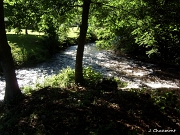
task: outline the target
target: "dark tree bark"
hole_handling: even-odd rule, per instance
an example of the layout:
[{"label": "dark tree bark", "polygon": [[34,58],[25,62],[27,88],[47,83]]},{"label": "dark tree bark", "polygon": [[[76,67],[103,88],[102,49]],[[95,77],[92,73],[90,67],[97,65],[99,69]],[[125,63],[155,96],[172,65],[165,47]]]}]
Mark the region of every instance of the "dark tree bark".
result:
[{"label": "dark tree bark", "polygon": [[14,64],[11,52],[11,49],[9,45],[8,44],[5,29],[4,17],[3,0],[0,0],[0,62],[4,73],[6,84],[5,95],[4,100],[6,101],[10,101],[14,99],[15,97],[23,95],[22,94],[20,90],[17,82],[17,78],[16,77]]},{"label": "dark tree bark", "polygon": [[82,19],[82,23],[80,27],[80,35],[78,45],[76,57],[75,73],[75,83],[78,84],[83,84],[84,79],[83,78],[83,69],[82,64],[83,58],[84,46],[86,38],[86,36],[88,25],[88,20],[89,12],[91,1],[92,0],[84,0],[83,5]]},{"label": "dark tree bark", "polygon": [[28,35],[28,28],[26,26],[25,30],[25,34]]}]

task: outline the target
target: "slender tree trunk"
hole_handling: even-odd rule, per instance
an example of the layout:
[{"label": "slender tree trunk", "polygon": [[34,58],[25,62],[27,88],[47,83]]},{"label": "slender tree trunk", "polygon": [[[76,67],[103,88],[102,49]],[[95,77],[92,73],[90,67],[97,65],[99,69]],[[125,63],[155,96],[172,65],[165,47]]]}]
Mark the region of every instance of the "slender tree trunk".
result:
[{"label": "slender tree trunk", "polygon": [[11,49],[7,42],[6,32],[5,31],[4,14],[3,4],[3,0],[0,0],[0,62],[4,73],[6,84],[5,95],[4,100],[7,101],[13,100],[16,96],[21,96],[22,94],[20,90],[17,82],[17,78],[16,77],[14,64],[11,52]]},{"label": "slender tree trunk", "polygon": [[83,84],[84,79],[83,78],[83,69],[82,65],[83,59],[84,46],[86,38],[86,36],[88,25],[88,20],[89,12],[91,1],[92,0],[84,0],[83,5],[82,19],[82,23],[80,27],[80,35],[78,45],[76,57],[75,73],[75,83],[78,84]]},{"label": "slender tree trunk", "polygon": [[25,34],[28,35],[28,30],[26,26],[25,30]]}]

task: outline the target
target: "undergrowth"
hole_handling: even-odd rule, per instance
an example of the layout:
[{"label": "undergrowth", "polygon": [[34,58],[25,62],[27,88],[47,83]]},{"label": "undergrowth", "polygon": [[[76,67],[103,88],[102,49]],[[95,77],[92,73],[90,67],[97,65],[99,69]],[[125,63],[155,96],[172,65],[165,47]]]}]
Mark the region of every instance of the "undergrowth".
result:
[{"label": "undergrowth", "polygon": [[[159,130],[174,131],[172,134],[178,135],[179,129],[178,123],[180,123],[180,116],[173,108],[173,107],[169,110],[162,110],[158,104],[157,106],[157,96],[149,96],[145,94],[146,90],[144,89],[140,91],[136,90],[125,91],[119,90],[116,92],[100,92],[102,93],[93,92],[98,89],[93,89],[86,87],[81,87],[81,86],[77,88],[81,90],[72,90],[72,88],[54,88],[48,87],[42,88],[37,91],[33,91],[30,95],[25,97],[23,101],[17,105],[12,105],[0,103],[0,135],[12,135],[50,135],[54,134],[73,135],[107,135],[105,134],[112,135],[156,135],[158,132],[147,132],[150,131],[155,131]],[[165,133],[162,132],[157,134],[163,135]]]},{"label": "undergrowth", "polygon": [[[44,81],[42,83],[41,80],[37,80],[37,84],[36,82],[35,87],[29,86],[25,86],[23,89],[24,93],[29,94],[35,89],[47,87],[49,86],[53,88],[66,88],[71,87],[75,85],[75,79],[74,81],[75,75],[75,70],[69,67],[62,69],[59,73],[59,74],[48,77],[45,77]],[[97,72],[90,67],[86,67],[83,69],[84,85],[90,87],[94,87],[96,83],[102,79],[103,79],[103,75],[101,73]],[[127,83],[125,82],[120,81],[118,78],[110,78],[110,80],[117,82],[119,88],[121,88],[127,86]]]},{"label": "undergrowth", "polygon": [[[31,94],[34,90],[38,90],[38,89],[47,87],[56,88],[73,88],[75,85],[76,87],[74,78],[75,74],[75,70],[69,67],[65,68],[67,69],[62,69],[59,73],[59,74],[51,76],[52,77],[46,77],[43,82],[40,82],[38,79],[35,87],[30,86],[26,86],[23,88],[23,92],[28,95],[29,94]],[[171,91],[165,92],[157,90],[147,91],[146,88],[141,88],[143,89],[129,89],[129,91],[136,93],[138,94],[140,98],[151,98],[153,101],[155,106],[156,104],[162,112],[164,112],[171,109],[175,110],[180,113],[180,109],[178,105],[178,97],[175,92]],[[85,86],[88,87],[97,89],[96,85],[104,79],[103,75],[101,73],[97,72],[90,67],[85,67],[83,70],[84,79],[85,83]],[[107,78],[111,81],[113,81],[117,83],[118,87],[118,89],[120,89],[127,86],[127,83],[125,82],[120,81],[118,78]],[[98,92],[102,92],[104,91],[103,88],[105,89],[104,87],[100,87],[103,89]],[[113,88],[113,86],[109,86],[112,88]],[[99,85],[103,85],[105,84],[101,84]],[[109,87],[107,86],[105,85],[105,87]],[[112,83],[113,85],[115,84],[113,83]]]},{"label": "undergrowth", "polygon": [[95,86],[98,81],[100,85],[104,82],[110,81],[110,84],[115,84],[114,81],[119,82],[121,87],[127,84],[120,81],[116,78],[103,79],[103,75],[93,70],[91,67],[87,67],[83,70],[86,86],[74,86],[74,75],[75,71],[69,67],[65,68],[57,75],[46,78],[43,83],[36,83],[36,87],[24,87],[25,98],[19,105],[12,105],[0,103],[0,135],[11,135],[9,134],[18,135],[39,135],[64,134],[68,134],[72,135],[76,134],[101,135],[117,135],[121,134],[128,135],[156,135],[156,133],[148,133],[149,130],[153,131],[153,129],[175,131],[177,134],[180,130],[178,124],[180,124],[180,112],[179,110],[177,93],[169,91],[165,92],[157,90],[151,91],[151,92],[144,88],[136,90],[138,89],[121,90],[120,88],[115,91],[113,86],[108,86],[113,91],[103,91],[104,86],[97,90]]}]

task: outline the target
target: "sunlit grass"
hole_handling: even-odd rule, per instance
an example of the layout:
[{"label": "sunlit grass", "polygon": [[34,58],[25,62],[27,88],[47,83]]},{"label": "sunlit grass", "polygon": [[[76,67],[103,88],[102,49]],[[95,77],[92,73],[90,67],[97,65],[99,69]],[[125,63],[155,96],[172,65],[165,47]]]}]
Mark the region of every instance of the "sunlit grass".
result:
[{"label": "sunlit grass", "polygon": [[[49,87],[56,88],[63,88],[72,87],[75,83],[75,79],[74,81],[75,75],[75,70],[69,67],[67,67],[59,72],[59,74],[48,77],[47,76],[42,83],[41,80],[37,80],[37,82],[34,88],[30,86],[24,86],[26,87],[22,88],[24,92],[24,93],[29,94],[34,90],[32,89],[36,89],[51,86]],[[90,67],[85,67],[83,71],[84,75],[85,83],[89,85],[93,85],[99,80],[102,78],[102,75],[99,73],[95,71]]]},{"label": "sunlit grass", "polygon": [[79,27],[73,27],[71,28],[70,29],[70,30],[68,34],[68,37],[73,38],[77,38],[79,35]]},{"label": "sunlit grass", "polygon": [[[58,75],[49,76],[45,77],[43,81],[41,80],[37,80],[35,86],[25,86],[22,88],[23,92],[27,94],[31,94],[32,91],[33,93],[33,89],[37,89],[46,87],[59,88],[70,88],[75,86],[75,70],[69,67],[66,68],[61,70]],[[94,70],[90,67],[85,67],[83,70],[84,81],[84,85],[90,87],[95,87],[96,84],[102,80],[105,79],[102,74]],[[118,78],[105,78],[108,79],[117,83],[117,88],[122,88],[127,86],[127,83],[125,82],[120,81]]]},{"label": "sunlit grass", "polygon": [[[16,34],[15,29],[10,30],[12,31],[5,30],[8,32],[6,32],[9,45],[11,46],[11,51],[13,56],[14,62],[15,60],[15,65],[19,66],[24,65],[30,65],[35,63],[35,64],[46,60],[49,56],[48,51],[42,44],[41,40],[44,33],[30,30],[28,30],[28,34],[25,34],[25,29],[22,29],[22,31],[20,33]],[[68,35],[69,38],[76,38],[78,37],[79,29],[78,27],[72,27],[74,28],[70,28]]]},{"label": "sunlit grass", "polygon": [[41,42],[42,36],[36,35],[32,35],[18,34],[7,34],[7,36],[8,42],[11,48],[11,50],[15,64],[15,65],[20,66],[24,64],[29,65],[33,64],[46,60],[47,57],[46,56],[48,55],[47,50],[45,50],[43,46],[40,42]]},{"label": "sunlit grass", "polygon": [[[68,37],[73,38],[75,38],[79,36],[79,27],[71,27],[73,28],[69,28]],[[29,30],[28,31],[28,35],[44,35],[44,32],[40,32]],[[17,30],[13,29],[10,31],[6,30],[6,34],[16,34],[15,30],[16,31]],[[25,29],[21,29],[22,31],[18,34],[25,34]]]},{"label": "sunlit grass", "polygon": [[[30,30],[27,30],[29,35],[44,35],[44,33],[43,32],[39,32]],[[6,30],[6,34],[16,34],[15,29],[13,29],[10,31]],[[21,34],[25,34],[25,29],[20,29],[23,31],[21,32],[19,33]]]}]

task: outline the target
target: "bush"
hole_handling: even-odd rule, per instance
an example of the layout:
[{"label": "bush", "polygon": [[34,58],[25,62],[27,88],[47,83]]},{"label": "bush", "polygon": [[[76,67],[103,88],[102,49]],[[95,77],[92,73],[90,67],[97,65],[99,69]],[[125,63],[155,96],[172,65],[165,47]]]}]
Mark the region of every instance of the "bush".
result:
[{"label": "bush", "polygon": [[170,92],[161,93],[158,91],[154,91],[152,94],[152,98],[154,99],[155,103],[155,104],[159,106],[161,110],[166,110],[164,109],[170,108],[175,109],[177,105],[178,101],[176,100],[178,100],[177,96],[174,92],[170,91]]},{"label": "bush", "polygon": [[61,70],[59,74],[58,75],[50,76],[52,77],[47,77],[43,83],[43,87],[49,86],[54,87],[59,87],[63,88],[72,86],[74,83],[74,79],[75,71],[69,67],[68,67],[65,69]]},{"label": "bush", "polygon": [[102,74],[99,73],[95,71],[90,67],[86,67],[85,69],[84,67],[83,74],[85,82],[86,85],[91,86],[93,85],[99,80],[103,77]]},{"label": "bush", "polygon": [[86,37],[86,42],[95,42],[97,40],[97,36],[95,32],[92,31],[94,30],[88,29]]},{"label": "bush", "polygon": [[112,44],[115,36],[114,33],[110,32],[110,30],[106,28],[100,28],[96,31],[97,37],[96,46],[100,49],[111,49],[112,48]]},{"label": "bush", "polygon": [[[60,88],[71,87],[75,82],[74,78],[75,76],[75,70],[70,68],[71,67],[67,67],[66,69],[61,70],[61,72],[57,75],[55,75],[51,77],[46,78],[44,82],[43,87],[49,86],[54,87],[62,87]],[[96,81],[102,78],[102,75],[100,73],[96,72],[89,67],[85,68],[84,67],[83,73],[85,81],[86,86],[87,85],[91,85],[95,84]]]},{"label": "bush", "polygon": [[115,31],[116,36],[113,42],[114,49],[121,52],[122,53],[129,53],[133,54],[137,53],[139,54],[140,52],[145,54],[145,50],[143,53],[142,48],[142,47],[135,43],[135,39],[133,38],[135,38],[131,33],[133,29],[133,27],[129,26],[122,26],[124,27],[120,27],[117,29]]},{"label": "bush", "polygon": [[[37,80],[37,82],[35,88],[32,88],[28,86],[26,86],[23,88],[21,89],[24,89],[25,93],[29,94],[32,90],[33,89],[35,89],[47,87],[49,86],[55,88],[66,88],[74,86],[75,82],[75,70],[70,68],[71,67],[67,67],[67,68],[60,71],[59,74],[51,76],[52,77],[46,77],[42,83],[39,83],[41,82]],[[127,83],[119,81],[119,79],[115,78],[103,78],[103,75],[95,71],[90,67],[87,67],[83,69],[83,77],[84,75],[85,86],[86,86],[97,89],[101,88],[99,87],[95,87],[99,81],[100,83],[101,81],[102,80],[106,80],[109,84],[109,88],[119,87],[123,87],[127,85]],[[101,90],[105,90],[103,86]]]},{"label": "bush", "polygon": [[43,48],[49,51],[47,52],[51,55],[52,55],[58,51],[59,50],[61,50],[59,49],[63,46],[61,46],[59,41],[57,41],[59,40],[54,37],[50,36],[45,35],[47,36],[44,36],[41,42],[41,44],[45,47]]}]

